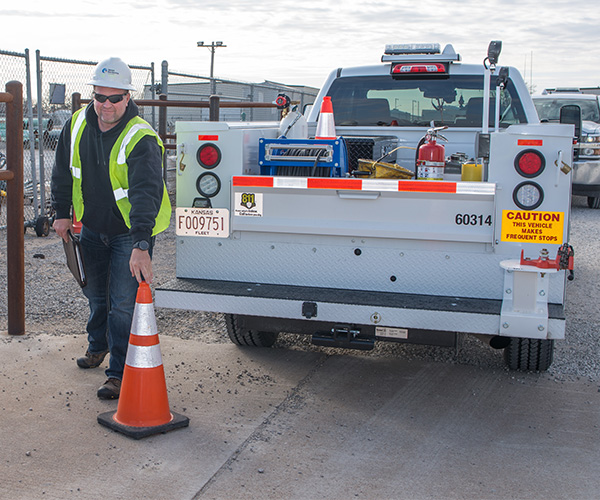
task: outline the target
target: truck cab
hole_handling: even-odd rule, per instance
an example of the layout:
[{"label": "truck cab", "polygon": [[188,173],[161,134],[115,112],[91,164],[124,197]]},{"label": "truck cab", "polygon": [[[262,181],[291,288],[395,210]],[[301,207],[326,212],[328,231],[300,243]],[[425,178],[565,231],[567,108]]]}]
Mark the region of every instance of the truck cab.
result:
[{"label": "truck cab", "polygon": [[[230,340],[239,345],[271,346],[280,332],[307,334],[319,345],[369,349],[378,341],[454,346],[460,334],[475,334],[503,352],[510,369],[545,370],[552,364],[554,341],[564,338],[567,279],[573,267],[573,250],[568,244],[574,126],[563,124],[541,124],[524,82],[516,68],[497,66],[500,42],[491,43],[483,65],[464,65],[452,46],[399,44],[386,46],[380,65],[332,70],[308,115],[308,136],[288,140],[278,123],[235,123],[177,122],[178,158],[176,226],[177,242],[177,278],[156,290],[156,306],[224,313]],[[434,180],[419,178],[417,166],[434,135],[444,147],[440,177]],[[317,124],[326,118],[324,97],[331,97],[335,126],[335,137],[320,138]],[[384,162],[389,168],[364,172],[364,163],[376,167]]]},{"label": "truck cab", "polygon": [[[337,133],[343,136],[360,136],[395,135],[401,145],[415,147],[431,125],[449,127],[444,132],[447,156],[461,152],[471,158],[476,155],[476,135],[482,131],[484,89],[483,82],[486,69],[483,65],[463,64],[451,45],[447,45],[441,53],[438,44],[425,45],[410,44],[406,45],[387,45],[383,60],[384,64],[363,67],[343,68],[332,71],[325,82],[307,119],[310,125],[317,122],[322,97],[329,95],[332,99]],[[506,68],[507,75],[501,88],[496,85],[501,69],[496,70],[490,78],[490,104],[487,124],[489,129],[505,129],[511,125],[540,123],[522,77],[515,68]],[[414,169],[415,152],[404,148],[397,151],[397,162],[405,167]],[[499,94],[499,119],[496,124],[495,93]]]}]

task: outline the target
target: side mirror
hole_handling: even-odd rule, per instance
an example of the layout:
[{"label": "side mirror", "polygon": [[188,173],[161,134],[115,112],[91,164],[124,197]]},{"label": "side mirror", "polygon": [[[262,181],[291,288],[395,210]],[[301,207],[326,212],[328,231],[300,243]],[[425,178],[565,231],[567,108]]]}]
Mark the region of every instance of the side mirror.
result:
[{"label": "side mirror", "polygon": [[[579,146],[581,139],[582,127],[581,108],[577,105],[566,105],[560,108],[560,123],[573,124],[575,127],[575,137]],[[574,149],[574,159],[577,160],[579,159],[579,148]]]}]

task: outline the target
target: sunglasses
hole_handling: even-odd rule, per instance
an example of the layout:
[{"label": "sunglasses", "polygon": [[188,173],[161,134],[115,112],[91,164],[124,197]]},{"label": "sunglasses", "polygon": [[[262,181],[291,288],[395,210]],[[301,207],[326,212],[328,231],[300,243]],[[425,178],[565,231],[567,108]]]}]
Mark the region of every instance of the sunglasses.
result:
[{"label": "sunglasses", "polygon": [[127,94],[128,93],[106,96],[108,95],[99,94],[94,92],[93,94],[93,98],[100,103],[104,103],[108,100],[110,103],[115,104],[122,101]]}]

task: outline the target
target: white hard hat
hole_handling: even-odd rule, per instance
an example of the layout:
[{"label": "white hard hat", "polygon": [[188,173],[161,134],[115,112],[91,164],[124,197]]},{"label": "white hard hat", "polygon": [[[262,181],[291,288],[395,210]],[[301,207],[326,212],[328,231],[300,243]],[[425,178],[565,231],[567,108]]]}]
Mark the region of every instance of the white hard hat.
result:
[{"label": "white hard hat", "polygon": [[90,85],[127,90],[137,90],[132,84],[132,76],[131,71],[127,64],[119,58],[115,57],[112,57],[97,64],[92,80],[87,83]]}]

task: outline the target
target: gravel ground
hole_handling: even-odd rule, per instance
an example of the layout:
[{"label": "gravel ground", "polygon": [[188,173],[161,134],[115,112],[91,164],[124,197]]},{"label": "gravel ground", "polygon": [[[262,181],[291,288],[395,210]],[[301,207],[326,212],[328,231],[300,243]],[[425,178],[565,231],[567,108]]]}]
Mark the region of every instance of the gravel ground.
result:
[{"label": "gravel ground", "polygon": [[[600,380],[600,344],[597,339],[600,329],[600,288],[597,257],[600,253],[599,229],[600,211],[588,209],[584,197],[574,197],[573,203],[570,242],[575,248],[575,280],[568,285],[567,321],[567,339],[555,343],[554,363],[545,375],[558,381],[579,379]],[[27,229],[25,237],[26,310],[26,329],[28,334],[85,335],[85,324],[88,312],[87,301],[66,268],[61,241],[52,230],[48,237],[37,238],[33,230]],[[385,343],[380,341],[374,350],[367,352],[347,351],[313,346],[307,336],[281,334],[275,348],[313,350],[357,356],[386,356],[479,366],[483,369],[488,367],[503,368],[502,352],[491,349],[471,336],[460,335],[458,349]],[[160,335],[170,335],[205,343],[229,343],[222,314],[158,309],[156,313]],[[169,229],[158,236],[154,255],[155,285],[162,285],[175,277],[175,242],[173,224]],[[0,332],[7,332],[6,278],[6,231],[0,229]],[[1,335],[0,342],[11,342],[11,337]]]}]

